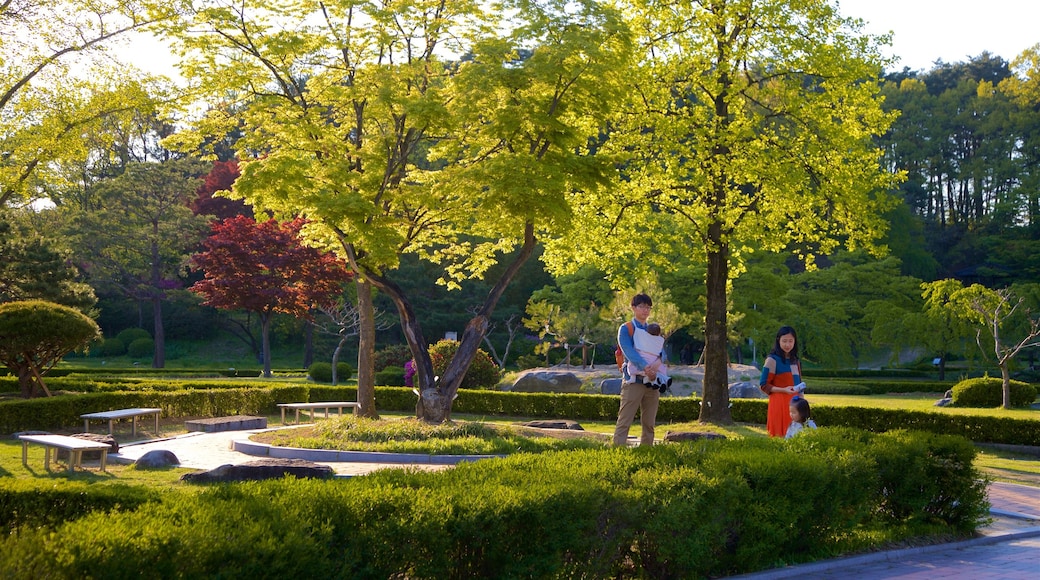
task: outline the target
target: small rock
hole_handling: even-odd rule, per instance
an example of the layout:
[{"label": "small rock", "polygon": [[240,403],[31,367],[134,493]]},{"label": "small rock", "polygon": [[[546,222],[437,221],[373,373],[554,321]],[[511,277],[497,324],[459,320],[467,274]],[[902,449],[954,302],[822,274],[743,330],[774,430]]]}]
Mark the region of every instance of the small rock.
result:
[{"label": "small rock", "polygon": [[148,451],[133,463],[137,468],[150,469],[165,468],[181,464],[178,458],[173,452],[166,450],[157,450]]},{"label": "small rock", "polygon": [[522,423],[522,426],[543,429],[556,429],[579,430],[584,430],[580,424],[572,420],[538,420]]},{"label": "small rock", "polygon": [[515,392],[548,392],[577,393],[581,392],[581,381],[573,372],[541,371],[523,373],[514,383],[511,390]]},{"label": "small rock", "polygon": [[242,481],[250,481],[281,478],[287,475],[292,475],[299,478],[316,478],[321,479],[334,477],[335,473],[331,467],[300,459],[275,459],[270,458],[252,461],[237,465],[226,464],[205,472],[183,474],[181,481],[196,483],[208,483]]},{"label": "small rock", "polygon": [[618,395],[621,393],[622,383],[623,382],[621,378],[611,378],[605,379],[600,383],[600,393],[606,395]]},{"label": "small rock", "polygon": [[725,435],[711,432],[676,432],[668,431],[664,437],[664,441],[669,442],[693,441],[703,439],[715,440],[716,439],[726,439]]}]

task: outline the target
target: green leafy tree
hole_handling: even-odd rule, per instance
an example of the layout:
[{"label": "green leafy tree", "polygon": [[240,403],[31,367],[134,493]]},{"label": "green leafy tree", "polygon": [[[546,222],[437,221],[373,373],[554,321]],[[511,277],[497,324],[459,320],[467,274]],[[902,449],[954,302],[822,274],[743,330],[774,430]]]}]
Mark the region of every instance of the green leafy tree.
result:
[{"label": "green leafy tree", "polygon": [[67,219],[76,259],[94,285],[114,289],[123,295],[151,306],[155,349],[152,365],[156,368],[165,367],[165,337],[162,306],[170,291],[181,286],[180,276],[186,272],[190,253],[203,239],[208,228],[208,217],[195,215],[187,205],[193,200],[200,178],[209,167],[197,161],[181,159],[160,163],[135,163],[127,167],[126,173],[99,184],[99,209],[90,211],[69,207]]},{"label": "green leafy tree", "polygon": [[[1002,406],[1006,409],[1012,408],[1010,381],[1010,361],[1025,348],[1040,345],[1040,318],[1023,308],[1025,298],[1017,296],[1011,288],[993,290],[978,284],[973,284],[954,293],[950,301],[958,305],[963,316],[975,323],[977,342],[985,355],[988,347],[992,351],[993,359],[1000,368],[1002,377]],[[1024,318],[1024,329],[1015,335],[1010,334],[1015,324],[1018,317]]]},{"label": "green leafy tree", "polygon": [[944,279],[921,285],[924,302],[922,311],[903,320],[905,326],[909,327],[911,335],[939,358],[939,379],[944,381],[947,360],[951,354],[963,352],[963,344],[971,335],[971,328],[954,303],[954,296],[964,288],[958,280]]},{"label": "green leafy tree", "polygon": [[[618,12],[591,0],[577,2],[510,0],[485,14],[478,2],[426,0],[384,6],[347,1],[299,2],[201,2],[171,31],[188,51],[185,72],[216,97],[239,94],[236,117],[217,110],[175,140],[182,148],[195,149],[238,129],[245,134],[237,143],[241,172],[232,194],[277,217],[302,215],[312,222],[303,235],[340,252],[358,275],[362,319],[371,320],[371,287],[390,297],[399,312],[402,330],[414,356],[420,395],[416,413],[430,423],[450,419],[451,402],[487,330],[495,306],[523,263],[534,253],[538,237],[556,235],[570,224],[569,192],[601,185],[612,170],[611,160],[589,154],[614,107],[630,50],[630,38]],[[483,277],[500,259],[508,263],[462,333],[458,351],[439,378],[433,371],[426,339],[410,298],[394,279],[401,256],[410,254],[442,265],[441,281],[451,288],[463,279]],[[365,387],[375,337],[370,322],[365,322],[360,335],[359,390]],[[459,62],[444,59],[447,53],[467,56]]]},{"label": "green leafy tree", "polygon": [[99,328],[93,320],[73,308],[41,300],[11,302],[0,304],[0,361],[10,370],[17,374],[22,397],[30,398],[40,392],[50,396],[49,392],[42,377],[69,352],[85,346],[100,336]]},{"label": "green leafy tree", "polygon": [[896,312],[911,313],[920,311],[920,279],[900,275],[900,261],[893,257],[877,260],[862,254],[841,253],[833,256],[834,265],[792,276],[792,290],[787,297],[787,301],[801,306],[793,312],[790,323],[798,330],[800,355],[808,359],[831,365],[858,365],[864,353],[872,344],[872,336],[880,338],[873,340],[893,349],[896,355],[906,340],[897,332],[886,333]]},{"label": "green leafy tree", "polygon": [[86,136],[108,118],[135,114],[137,110],[153,107],[147,97],[156,83],[146,75],[120,67],[102,65],[106,50],[126,32],[140,29],[164,17],[166,8],[145,6],[137,0],[18,0],[0,2],[0,206],[31,201],[41,196],[46,184],[63,179],[58,170],[63,160],[85,158]]},{"label": "green leafy tree", "polygon": [[[88,313],[97,302],[92,288],[79,280],[78,270],[70,263],[67,254],[53,247],[49,240],[24,228],[12,228],[12,222],[0,221],[0,302],[6,302],[35,299],[59,303]],[[20,235],[14,235],[14,231],[18,231]]]},{"label": "green leafy tree", "polygon": [[[885,228],[881,213],[893,204],[886,192],[897,182],[897,176],[879,165],[881,153],[871,139],[885,131],[894,116],[881,110],[876,79],[885,63],[878,50],[883,39],[861,34],[861,22],[841,17],[833,4],[824,0],[721,0],[681,3],[636,0],[627,3],[645,49],[640,71],[631,73],[630,101],[618,104],[619,118],[607,148],[623,159],[623,180],[609,196],[587,195],[581,204],[584,227],[567,243],[579,248],[584,261],[593,260],[609,271],[623,269],[671,269],[675,263],[706,264],[705,343],[705,401],[699,419],[723,424],[732,421],[728,405],[727,350],[731,329],[727,318],[728,284],[747,252],[792,250],[811,264],[815,255],[831,253],[841,242],[851,248],[872,247]],[[556,255],[550,265],[565,271],[577,258],[562,245],[546,249]],[[636,253],[639,261],[618,261],[616,256]]]}]

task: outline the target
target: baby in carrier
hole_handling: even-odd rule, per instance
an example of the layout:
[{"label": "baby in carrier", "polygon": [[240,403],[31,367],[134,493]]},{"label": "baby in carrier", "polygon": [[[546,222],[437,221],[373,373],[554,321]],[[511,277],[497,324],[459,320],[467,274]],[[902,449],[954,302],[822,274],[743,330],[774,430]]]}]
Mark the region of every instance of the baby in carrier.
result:
[{"label": "baby in carrier", "polygon": [[[646,330],[636,328],[633,333],[634,346],[648,365],[660,360],[663,352],[665,339],[662,335],[660,324],[649,323]],[[666,364],[662,364],[656,375],[656,380],[646,383],[647,387],[660,389],[662,395],[670,386],[673,380],[668,376]]]}]

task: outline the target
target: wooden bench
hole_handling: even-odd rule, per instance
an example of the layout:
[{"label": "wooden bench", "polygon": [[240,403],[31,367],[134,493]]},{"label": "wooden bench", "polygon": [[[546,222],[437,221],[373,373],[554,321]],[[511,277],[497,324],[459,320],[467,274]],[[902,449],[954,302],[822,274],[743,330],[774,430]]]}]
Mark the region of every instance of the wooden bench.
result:
[{"label": "wooden bench", "polygon": [[341,417],[343,407],[352,407],[355,415],[357,415],[360,407],[360,403],[354,402],[311,402],[309,403],[284,403],[276,405],[281,409],[281,418],[282,424],[286,424],[285,417],[285,413],[286,409],[290,409],[295,410],[295,422],[299,423],[300,410],[308,411],[312,422],[315,417],[315,410],[324,408],[326,420],[328,418],[330,409],[337,409]]},{"label": "wooden bench", "polygon": [[[107,454],[110,448],[109,444],[61,435],[21,435],[17,437],[22,441],[23,448],[22,453],[23,466],[28,467],[27,460],[29,442],[45,446],[45,468],[50,471],[50,463],[51,449],[63,449],[69,451],[69,457],[68,468],[71,473],[77,466],[81,468],[82,451],[97,450],[101,452],[100,461],[100,471],[106,472]],[[54,457],[57,461],[57,451]]]},{"label": "wooden bench", "polygon": [[89,433],[89,420],[108,420],[108,431],[110,435],[113,433],[113,424],[116,419],[133,418],[132,434],[136,437],[137,421],[137,417],[141,416],[154,415],[154,433],[159,433],[159,415],[163,410],[159,408],[133,408],[84,414],[80,416],[84,421],[84,431]]}]

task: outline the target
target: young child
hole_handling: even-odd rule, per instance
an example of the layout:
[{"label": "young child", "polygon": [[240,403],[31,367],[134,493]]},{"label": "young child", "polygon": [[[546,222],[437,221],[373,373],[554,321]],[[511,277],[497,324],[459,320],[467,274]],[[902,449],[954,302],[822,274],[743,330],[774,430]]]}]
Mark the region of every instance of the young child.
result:
[{"label": "young child", "polygon": [[805,428],[816,429],[817,426],[811,417],[811,410],[808,401],[800,395],[797,395],[792,398],[789,409],[791,419],[791,423],[786,433],[785,438],[791,438],[799,433]]},{"label": "young child", "polygon": [[[636,327],[633,333],[633,341],[636,349],[649,365],[661,359],[661,355],[664,349],[665,338],[663,337],[660,325],[656,323],[649,323],[645,331]],[[649,385],[660,389],[662,393],[671,385],[672,380],[667,374],[667,367],[663,362],[657,373],[655,382]]]}]

